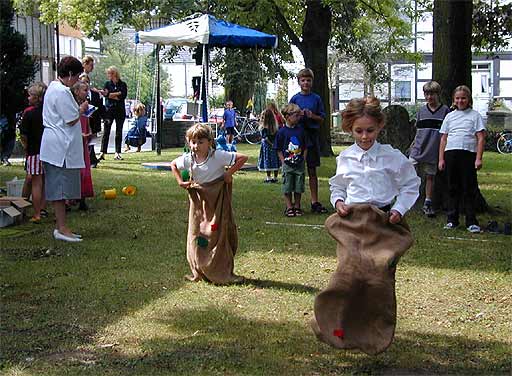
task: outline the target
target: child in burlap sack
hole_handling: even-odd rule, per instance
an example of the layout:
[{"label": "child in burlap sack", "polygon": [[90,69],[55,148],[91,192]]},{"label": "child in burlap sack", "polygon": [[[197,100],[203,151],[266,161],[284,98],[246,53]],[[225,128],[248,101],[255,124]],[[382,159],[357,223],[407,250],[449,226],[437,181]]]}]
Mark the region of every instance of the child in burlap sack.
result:
[{"label": "child in burlap sack", "polygon": [[330,180],[331,202],[337,211],[325,221],[326,229],[337,242],[338,268],[331,277],[328,287],[315,298],[315,316],[312,326],[319,339],[337,348],[358,348],[367,353],[374,354],[385,350],[392,341],[396,319],[396,306],[394,290],[394,271],[399,258],[412,244],[412,235],[402,218],[415,202],[419,195],[420,181],[411,162],[398,149],[378,143],[376,139],[384,124],[384,117],[379,100],[373,97],[352,99],[342,113],[344,130],[352,134],[356,142],[338,155],[336,174]]},{"label": "child in burlap sack", "polygon": [[[193,274],[185,277],[191,281],[205,280],[217,284],[235,282],[242,279],[233,273],[234,265],[234,258],[238,245],[237,228],[234,219],[231,202],[233,174],[241,168],[248,159],[247,155],[215,149],[214,140],[211,128],[205,124],[195,124],[186,131],[186,138],[191,151],[175,159],[171,164],[172,171],[179,185],[188,191],[190,203],[187,242],[187,259]],[[182,175],[181,171],[188,171]]]}]

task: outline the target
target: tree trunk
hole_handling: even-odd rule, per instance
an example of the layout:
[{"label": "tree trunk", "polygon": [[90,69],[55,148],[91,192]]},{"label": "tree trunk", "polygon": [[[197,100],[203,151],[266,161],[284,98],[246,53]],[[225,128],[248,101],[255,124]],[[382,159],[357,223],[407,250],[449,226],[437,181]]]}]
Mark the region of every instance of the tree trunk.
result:
[{"label": "tree trunk", "polygon": [[[443,0],[434,0],[433,23],[433,79],[441,85],[441,102],[451,107],[453,90],[460,85],[465,85],[471,88],[472,80],[471,74],[472,54],[471,48],[472,40],[472,20],[473,4],[471,0],[453,0],[449,1]],[[447,202],[447,182],[443,173],[437,173],[434,189],[434,206],[440,208]],[[487,203],[478,188],[475,199],[475,208],[477,212],[482,212],[488,209]]]},{"label": "tree trunk", "polygon": [[471,52],[472,18],[473,4],[471,0],[463,1],[453,0],[449,1],[443,0],[434,0],[433,23],[433,79],[442,86],[441,101],[450,107],[452,103],[452,93],[455,88],[460,85],[465,85],[471,88],[471,73],[472,51]]},{"label": "tree trunk", "polygon": [[300,48],[302,54],[304,58],[306,67],[313,70],[315,77],[313,83],[313,91],[319,95],[323,102],[326,115],[320,130],[321,156],[333,156],[330,133],[331,125],[331,116],[330,93],[328,82],[328,66],[327,49],[331,33],[331,20],[332,16],[330,8],[322,4],[322,0],[306,0],[306,14],[302,32],[303,39]]}]

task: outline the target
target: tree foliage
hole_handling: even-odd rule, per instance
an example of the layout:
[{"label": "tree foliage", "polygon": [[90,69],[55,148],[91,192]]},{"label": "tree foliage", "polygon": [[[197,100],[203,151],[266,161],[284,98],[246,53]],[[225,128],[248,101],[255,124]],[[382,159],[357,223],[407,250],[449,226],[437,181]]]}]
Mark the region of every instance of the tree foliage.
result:
[{"label": "tree foliage", "polygon": [[[137,86],[140,85],[140,95],[139,100],[144,103],[151,104],[152,100],[153,84],[153,80],[155,69],[155,59],[154,54],[147,54],[143,55],[136,52],[128,38],[122,34],[117,34],[113,33],[103,37],[103,48],[104,55],[96,64],[95,69],[91,75],[92,84],[96,87],[102,87],[106,80],[106,69],[110,66],[116,66],[120,71],[122,80],[127,83],[128,91],[128,98],[135,99],[136,97]],[[161,70],[161,91],[163,98],[169,95],[171,83],[169,76],[165,70]]]},{"label": "tree foliage", "polygon": [[11,0],[0,0],[0,103],[0,115],[5,115],[11,124],[14,123],[15,114],[24,108],[26,95],[25,88],[33,78],[37,67],[35,62],[32,57],[27,54],[28,47],[25,37],[14,29],[11,24],[14,14]]},{"label": "tree foliage", "polygon": [[474,3],[473,14],[473,46],[479,51],[486,51],[493,52],[502,50],[510,46],[512,35],[512,2],[503,3],[503,1],[495,0],[486,1],[482,0],[478,0]]}]

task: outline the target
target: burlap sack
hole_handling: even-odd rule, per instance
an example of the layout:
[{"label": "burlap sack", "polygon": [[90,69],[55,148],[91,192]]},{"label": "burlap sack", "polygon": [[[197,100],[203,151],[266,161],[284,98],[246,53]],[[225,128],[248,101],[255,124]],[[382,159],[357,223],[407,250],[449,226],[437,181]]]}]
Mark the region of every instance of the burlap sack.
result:
[{"label": "burlap sack", "polygon": [[408,226],[403,219],[400,224],[393,225],[388,222],[388,214],[371,205],[354,205],[352,212],[348,216],[343,218],[336,214],[331,215],[325,222],[325,226],[330,235],[337,241],[337,254],[338,262],[337,269],[331,277],[327,288],[319,293],[315,299],[314,310],[315,317],[310,324],[319,339],[334,347],[345,349],[357,348],[368,354],[376,354],[386,350],[393,340],[396,320],[395,273],[397,263],[399,259],[414,242]]},{"label": "burlap sack", "polygon": [[237,228],[234,219],[231,202],[232,194],[232,184],[226,184],[222,179],[201,185],[194,183],[188,190],[190,203],[187,242],[187,257],[193,276],[193,280],[206,280],[217,284],[221,284],[235,281],[238,277],[233,274],[234,258],[238,245]]}]

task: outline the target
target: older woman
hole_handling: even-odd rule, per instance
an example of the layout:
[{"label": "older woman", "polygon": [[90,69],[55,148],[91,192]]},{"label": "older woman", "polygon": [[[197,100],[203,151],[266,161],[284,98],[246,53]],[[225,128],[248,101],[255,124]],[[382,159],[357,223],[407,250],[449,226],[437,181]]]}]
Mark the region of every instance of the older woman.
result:
[{"label": "older woman", "polygon": [[80,184],[80,170],[84,165],[81,126],[79,121],[80,115],[86,111],[88,107],[87,101],[78,106],[69,88],[78,81],[83,69],[81,62],[73,57],[67,56],[60,61],[57,69],[58,79],[50,83],[46,92],[43,107],[43,122],[44,128],[40,151],[40,159],[43,163],[45,175],[45,194],[46,200],[52,202],[56,218],[56,227],[53,233],[54,239],[72,242],[82,242],[81,236],[72,232],[66,225],[66,213],[65,200],[80,199],[81,195]]},{"label": "older woman", "polygon": [[127,95],[127,86],[125,82],[121,81],[119,70],[113,65],[106,69],[108,80],[105,84],[104,88],[101,92],[106,99],[106,118],[104,124],[104,130],[101,147],[101,152],[99,159],[104,159],[104,156],[107,152],[110,132],[113,121],[115,120],[116,124],[115,141],[115,160],[122,160],[121,153],[122,131],[125,118],[125,99]]}]

